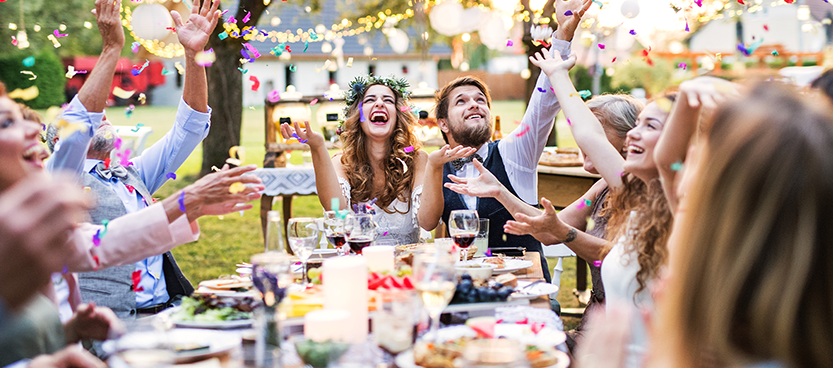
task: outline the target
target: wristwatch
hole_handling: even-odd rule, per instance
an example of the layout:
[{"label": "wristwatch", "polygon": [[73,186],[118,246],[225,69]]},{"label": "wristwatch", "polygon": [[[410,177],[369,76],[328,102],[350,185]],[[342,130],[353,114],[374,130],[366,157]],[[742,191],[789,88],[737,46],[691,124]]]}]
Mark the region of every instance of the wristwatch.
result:
[{"label": "wristwatch", "polygon": [[575,228],[571,228],[568,232],[566,238],[561,242],[565,244],[571,242],[577,238],[577,231]]}]

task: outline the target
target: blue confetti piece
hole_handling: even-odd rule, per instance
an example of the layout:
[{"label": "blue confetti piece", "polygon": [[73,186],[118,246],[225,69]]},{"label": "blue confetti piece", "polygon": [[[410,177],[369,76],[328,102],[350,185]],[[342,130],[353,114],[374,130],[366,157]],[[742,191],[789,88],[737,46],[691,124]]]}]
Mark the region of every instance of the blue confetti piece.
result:
[{"label": "blue confetti piece", "polygon": [[170,172],[166,174],[166,178],[174,180],[176,180],[176,174],[174,172]]},{"label": "blue confetti piece", "polygon": [[538,87],[537,88],[537,89],[539,92],[546,93],[546,90],[544,88]]},{"label": "blue confetti piece", "polygon": [[636,35],[636,31],[633,29],[632,28],[629,32],[629,34],[634,35]]},{"label": "blue confetti piece", "polygon": [[567,16],[572,16],[573,14],[573,12],[569,10],[565,12],[564,15]]},{"label": "blue confetti piece", "polygon": [[183,189],[178,199],[179,207],[179,208],[181,212],[186,212],[186,209],[184,201],[185,197],[185,193]]}]

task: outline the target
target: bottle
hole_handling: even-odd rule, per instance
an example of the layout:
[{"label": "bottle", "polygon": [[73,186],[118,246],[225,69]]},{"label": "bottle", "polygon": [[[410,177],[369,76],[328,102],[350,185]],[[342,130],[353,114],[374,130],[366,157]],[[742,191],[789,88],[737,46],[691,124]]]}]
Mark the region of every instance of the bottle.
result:
[{"label": "bottle", "polygon": [[267,232],[265,242],[265,252],[274,252],[287,253],[284,241],[282,219],[280,212],[275,210],[273,210],[268,212],[267,217]]},{"label": "bottle", "polygon": [[493,141],[502,139],[503,135],[501,131],[500,116],[496,116],[495,119],[495,124],[493,133],[491,138]]}]

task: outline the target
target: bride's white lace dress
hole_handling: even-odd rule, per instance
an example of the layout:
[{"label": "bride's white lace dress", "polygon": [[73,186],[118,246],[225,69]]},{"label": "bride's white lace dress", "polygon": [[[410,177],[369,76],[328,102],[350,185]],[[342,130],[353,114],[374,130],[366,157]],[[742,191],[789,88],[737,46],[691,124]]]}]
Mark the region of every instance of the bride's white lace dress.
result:
[{"label": "bride's white lace dress", "polygon": [[[400,244],[408,244],[419,243],[420,239],[420,229],[417,219],[417,214],[420,203],[420,197],[424,186],[420,185],[415,188],[411,194],[411,202],[410,211],[403,213],[398,213],[408,210],[408,204],[396,199],[389,205],[388,210],[397,210],[400,212],[388,213],[379,208],[375,203],[372,207],[375,211],[374,220],[378,225],[377,234],[377,240],[382,239],[394,239]],[[349,203],[351,199],[351,187],[348,181],[344,178],[338,176],[338,181],[343,194]]]}]

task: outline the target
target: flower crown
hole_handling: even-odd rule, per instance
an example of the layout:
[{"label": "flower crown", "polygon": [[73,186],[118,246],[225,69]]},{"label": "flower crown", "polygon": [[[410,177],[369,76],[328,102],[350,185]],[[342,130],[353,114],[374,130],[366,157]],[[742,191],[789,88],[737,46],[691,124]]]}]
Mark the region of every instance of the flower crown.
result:
[{"label": "flower crown", "polygon": [[343,125],[349,113],[349,109],[357,99],[362,97],[369,86],[378,84],[386,86],[406,100],[406,104],[410,96],[408,89],[410,85],[406,78],[397,79],[392,76],[385,78],[378,77],[371,75],[365,76],[358,76],[350,82],[349,87],[344,93],[346,105],[343,110],[342,117],[337,126],[336,133],[340,135],[343,131]]}]

